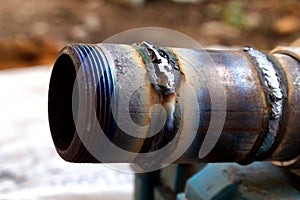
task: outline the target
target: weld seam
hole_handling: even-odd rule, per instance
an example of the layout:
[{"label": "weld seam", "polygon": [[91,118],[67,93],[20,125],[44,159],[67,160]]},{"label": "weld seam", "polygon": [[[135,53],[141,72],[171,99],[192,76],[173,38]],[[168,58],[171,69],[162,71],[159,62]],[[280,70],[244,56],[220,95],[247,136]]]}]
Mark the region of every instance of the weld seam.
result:
[{"label": "weld seam", "polygon": [[267,87],[270,101],[269,103],[271,107],[271,111],[268,124],[268,131],[262,144],[258,151],[258,157],[264,154],[270,150],[275,141],[275,137],[277,136],[279,128],[279,123],[282,116],[283,103],[284,97],[284,93],[281,86],[281,81],[273,64],[268,60],[267,56],[259,51],[249,47],[245,47],[243,51],[247,52],[252,59],[255,60],[259,70],[261,70],[262,78],[264,82]]},{"label": "weld seam", "polygon": [[168,143],[171,137],[172,138],[177,131],[178,130],[177,123],[175,116],[177,111],[177,97],[176,90],[180,83],[180,71],[177,58],[168,49],[157,46],[145,40],[144,42],[134,45],[141,57],[142,57],[146,67],[150,81],[153,86],[155,91],[160,95],[161,102],[167,113],[167,118],[164,127],[162,131],[163,137],[158,136],[155,138],[151,148],[156,150]]}]

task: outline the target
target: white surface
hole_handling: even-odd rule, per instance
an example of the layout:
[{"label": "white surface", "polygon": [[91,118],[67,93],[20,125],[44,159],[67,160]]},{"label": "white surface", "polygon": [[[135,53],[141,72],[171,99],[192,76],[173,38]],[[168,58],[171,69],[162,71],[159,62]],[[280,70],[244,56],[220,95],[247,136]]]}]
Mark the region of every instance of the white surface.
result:
[{"label": "white surface", "polygon": [[51,67],[35,67],[35,68],[11,70],[0,71],[0,169],[0,199],[109,199],[132,199],[133,189],[133,174],[123,173],[109,168],[100,164],[76,164],[68,163],[62,160],[55,151],[52,141],[49,129],[47,115],[47,96]]}]

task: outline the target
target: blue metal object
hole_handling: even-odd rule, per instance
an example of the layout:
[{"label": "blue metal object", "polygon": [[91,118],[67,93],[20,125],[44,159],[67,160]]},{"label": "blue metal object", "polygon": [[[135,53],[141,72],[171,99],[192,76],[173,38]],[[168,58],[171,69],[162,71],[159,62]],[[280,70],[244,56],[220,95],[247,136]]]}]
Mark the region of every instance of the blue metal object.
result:
[{"label": "blue metal object", "polygon": [[154,198],[154,190],[155,186],[159,185],[159,176],[160,172],[159,170],[157,171],[145,173],[139,173],[135,175],[135,193],[134,195],[136,200],[153,200]]},{"label": "blue metal object", "polygon": [[247,166],[242,166],[234,163],[218,164],[209,164],[201,171],[193,176],[187,183],[185,191],[185,198],[189,200],[207,200],[244,199],[248,200],[261,199],[300,199],[300,193],[294,187],[290,176],[286,171],[275,166],[267,162],[256,162]]}]

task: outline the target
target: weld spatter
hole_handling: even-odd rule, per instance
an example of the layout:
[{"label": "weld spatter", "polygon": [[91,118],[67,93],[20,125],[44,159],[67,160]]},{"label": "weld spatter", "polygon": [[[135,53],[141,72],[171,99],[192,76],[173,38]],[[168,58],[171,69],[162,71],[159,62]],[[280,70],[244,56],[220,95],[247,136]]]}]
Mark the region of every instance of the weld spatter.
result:
[{"label": "weld spatter", "polygon": [[140,45],[145,47],[151,59],[152,64],[153,62],[154,71],[152,71],[150,75],[153,82],[151,82],[155,84],[162,90],[157,92],[167,93],[166,94],[164,94],[165,95],[169,94],[173,92],[175,93],[175,86],[176,88],[175,80],[175,76],[174,71],[179,69],[177,62],[170,58],[170,56],[161,48],[147,41],[145,41],[140,44]]}]

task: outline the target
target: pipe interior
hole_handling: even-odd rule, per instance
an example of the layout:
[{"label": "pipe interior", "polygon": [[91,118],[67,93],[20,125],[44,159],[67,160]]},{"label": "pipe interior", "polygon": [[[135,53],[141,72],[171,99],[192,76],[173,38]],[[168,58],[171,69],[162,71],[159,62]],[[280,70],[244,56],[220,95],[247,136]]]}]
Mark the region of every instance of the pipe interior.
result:
[{"label": "pipe interior", "polygon": [[[75,81],[76,77],[76,72],[75,67],[72,60],[69,55],[63,54],[59,56],[54,65],[51,77],[49,89],[48,109],[49,117],[49,122],[51,133],[55,146],[62,151],[67,149],[70,146],[75,134],[76,130],[74,121],[73,117],[73,113],[72,106],[77,101],[72,101],[73,94],[73,90],[78,91],[78,85]],[[73,110],[77,113],[77,109]],[[76,91],[74,94],[79,94]],[[75,113],[75,117],[78,115]],[[78,96],[76,97],[78,101]],[[77,106],[73,108],[78,108]]]}]

